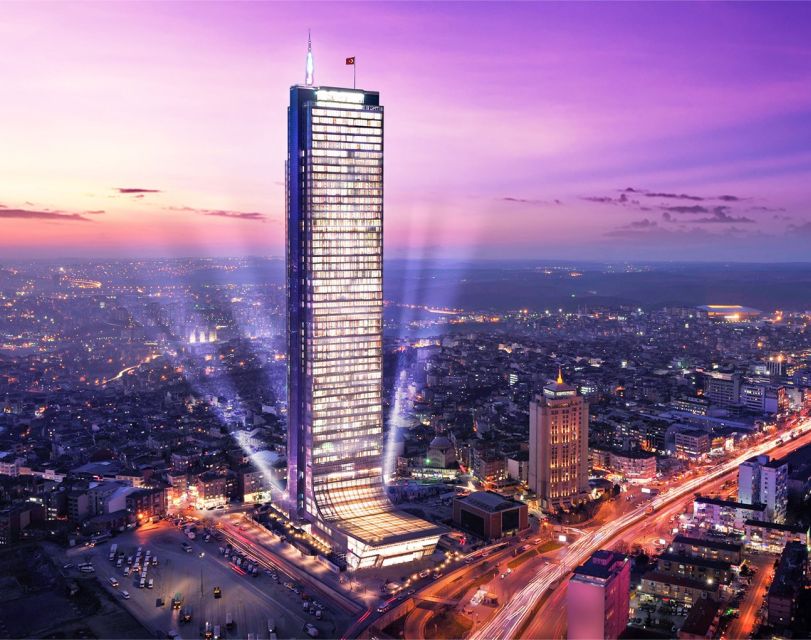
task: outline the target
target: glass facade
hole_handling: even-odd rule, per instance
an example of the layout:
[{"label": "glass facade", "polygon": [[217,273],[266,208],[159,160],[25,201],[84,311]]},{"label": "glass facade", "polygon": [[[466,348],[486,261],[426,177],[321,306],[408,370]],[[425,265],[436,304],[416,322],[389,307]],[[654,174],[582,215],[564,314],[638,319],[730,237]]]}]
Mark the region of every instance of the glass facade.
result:
[{"label": "glass facade", "polygon": [[384,489],[382,469],[382,397],[383,113],[377,92],[294,86],[291,90],[291,105],[288,113],[289,141],[287,166],[288,392],[288,492],[295,512],[337,539],[356,557],[358,548],[366,548],[431,525],[394,512]]}]

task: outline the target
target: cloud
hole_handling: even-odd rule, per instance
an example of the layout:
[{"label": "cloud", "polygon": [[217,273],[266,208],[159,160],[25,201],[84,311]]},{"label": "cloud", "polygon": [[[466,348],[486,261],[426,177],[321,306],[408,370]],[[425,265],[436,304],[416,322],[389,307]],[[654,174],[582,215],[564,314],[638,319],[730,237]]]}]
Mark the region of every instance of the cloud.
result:
[{"label": "cloud", "polygon": [[119,187],[114,189],[120,194],[138,194],[157,193],[161,193],[161,190],[156,189],[136,188],[123,188]]},{"label": "cloud", "polygon": [[87,210],[83,212],[83,213],[91,215],[99,215],[104,214],[107,212],[104,210]]},{"label": "cloud", "polygon": [[265,222],[266,218],[264,214],[256,212],[241,212],[233,211],[218,210],[214,211],[207,211],[202,214],[205,215],[244,220]]},{"label": "cloud", "polygon": [[645,218],[640,220],[631,222],[626,228],[635,229],[648,229],[653,228],[659,226],[656,222],[647,218]]},{"label": "cloud", "polygon": [[707,214],[711,213],[710,209],[701,205],[678,205],[676,206],[665,206],[661,207],[664,211],[679,214]]},{"label": "cloud", "polygon": [[627,196],[630,191],[626,190],[621,193],[619,197],[615,198],[611,196],[581,196],[581,199],[586,201],[604,204],[619,205],[624,206],[628,205],[633,206],[639,206],[640,202]]},{"label": "cloud", "polygon": [[805,223],[798,225],[793,224],[789,225],[786,230],[788,235],[796,235],[807,236],[811,239],[811,222],[805,222]]},{"label": "cloud", "polygon": [[772,212],[777,213],[781,213],[786,211],[786,209],[781,207],[756,206],[755,206],[751,206],[746,209],[746,211],[751,212],[758,212],[767,213]]},{"label": "cloud", "polygon": [[558,199],[550,200],[532,199],[508,196],[500,198],[502,201],[522,204],[545,205],[553,204],[558,205],[563,205],[562,201]]},{"label": "cloud", "polygon": [[716,207],[713,211],[712,216],[698,219],[693,219],[689,222],[702,224],[713,223],[718,223],[725,224],[736,223],[751,224],[755,222],[753,219],[743,216],[738,217],[730,215],[726,212],[724,207]]},{"label": "cloud", "polygon": [[697,196],[681,193],[682,194],[659,192],[646,192],[644,195],[651,198],[658,198],[675,199],[697,201],[702,201],[706,199],[703,197]]},{"label": "cloud", "polygon": [[44,220],[62,222],[92,222],[91,220],[79,214],[75,213],[70,214],[52,211],[15,209],[9,209],[4,207],[0,212],[0,219],[11,219]]},{"label": "cloud", "polygon": [[258,212],[245,212],[229,210],[218,210],[202,209],[186,206],[178,207],[167,207],[168,210],[195,213],[201,215],[219,217],[242,220],[264,222],[268,219],[266,215]]},{"label": "cloud", "polygon": [[744,199],[734,195],[706,196],[701,196],[684,193],[651,191],[652,190],[637,188],[627,187],[621,192],[638,194],[650,198],[657,198],[695,201],[697,202],[709,200],[718,200],[724,202],[738,202]]}]

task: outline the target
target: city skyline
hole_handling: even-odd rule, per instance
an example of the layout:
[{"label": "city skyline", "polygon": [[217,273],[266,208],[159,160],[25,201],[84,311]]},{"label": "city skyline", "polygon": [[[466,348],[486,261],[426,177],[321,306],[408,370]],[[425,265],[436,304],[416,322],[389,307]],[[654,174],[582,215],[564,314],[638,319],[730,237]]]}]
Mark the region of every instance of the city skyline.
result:
[{"label": "city skyline", "polygon": [[807,7],[799,4],[621,5],[284,5],[198,5],[191,16],[182,4],[6,5],[3,28],[7,81],[16,94],[0,108],[0,133],[12,151],[0,161],[0,171],[10,178],[0,189],[0,248],[6,258],[64,255],[283,255],[284,98],[291,79],[303,78],[307,28],[312,28],[316,84],[351,86],[352,72],[344,58],[356,55],[358,86],[379,89],[398,118],[387,135],[386,256],[416,260],[444,257],[465,261],[482,258],[781,261],[805,259],[811,224],[807,184],[811,161],[802,146],[811,107]]},{"label": "city skyline", "polygon": [[811,19],[809,3],[190,2],[5,3],[0,28],[0,76],[12,92],[0,106],[0,328],[0,635],[17,638],[307,638],[448,640],[811,637],[811,189]]}]

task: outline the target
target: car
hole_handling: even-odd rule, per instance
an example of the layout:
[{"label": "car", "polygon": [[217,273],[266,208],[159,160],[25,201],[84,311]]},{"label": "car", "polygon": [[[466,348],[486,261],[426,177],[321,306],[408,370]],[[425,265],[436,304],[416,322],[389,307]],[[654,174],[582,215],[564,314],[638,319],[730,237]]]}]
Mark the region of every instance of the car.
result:
[{"label": "car", "polygon": [[218,599],[222,597],[222,592],[221,587],[218,586],[214,587],[213,592],[214,598],[218,598]]},{"label": "car", "polygon": [[165,603],[163,599],[164,598],[159,597],[157,598],[156,599],[156,607],[163,607]]},{"label": "car", "polygon": [[154,585],[154,580],[153,578],[149,578],[147,584],[147,588],[152,589]]},{"label": "car", "polygon": [[64,565],[63,566],[63,570],[64,568],[66,570],[71,568],[75,565],[72,563],[68,563]]},{"label": "car", "polygon": [[128,566],[123,568],[123,575],[125,576],[129,576],[130,574],[130,567]]},{"label": "car", "polygon": [[114,577],[110,577],[108,580],[110,585],[114,588],[118,588],[119,584],[118,580]]},{"label": "car", "polygon": [[199,554],[199,558],[204,558],[205,554],[205,552],[201,551]]},{"label": "car", "polygon": [[124,599],[130,599],[130,595],[128,591],[124,590],[121,593],[121,597]]},{"label": "car", "polygon": [[305,623],[304,629],[308,636],[312,638],[316,638],[320,635],[317,627],[311,623]]}]

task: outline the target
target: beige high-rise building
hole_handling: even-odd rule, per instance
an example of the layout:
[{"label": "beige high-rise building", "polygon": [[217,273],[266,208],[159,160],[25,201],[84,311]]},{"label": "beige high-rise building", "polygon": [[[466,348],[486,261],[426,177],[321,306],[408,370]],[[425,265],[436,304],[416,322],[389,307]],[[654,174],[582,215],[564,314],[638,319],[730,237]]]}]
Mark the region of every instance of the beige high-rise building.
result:
[{"label": "beige high-rise building", "polygon": [[573,505],[586,500],[588,492],[588,405],[575,386],[565,384],[560,372],[556,381],[546,386],[530,405],[529,465],[528,484],[538,497],[542,508],[551,509]]}]

